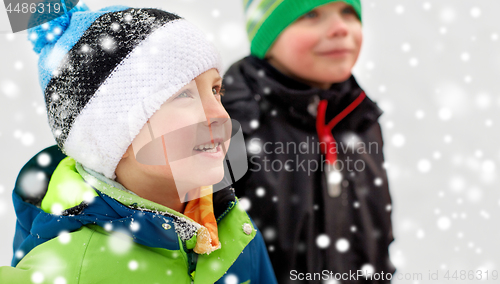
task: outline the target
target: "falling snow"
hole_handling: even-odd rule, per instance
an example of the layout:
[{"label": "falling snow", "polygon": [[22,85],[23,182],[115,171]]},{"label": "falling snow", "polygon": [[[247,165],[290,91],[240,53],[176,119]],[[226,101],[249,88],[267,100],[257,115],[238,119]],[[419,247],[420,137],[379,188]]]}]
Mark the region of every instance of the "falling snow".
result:
[{"label": "falling snow", "polygon": [[131,249],[133,242],[133,240],[127,233],[123,232],[124,233],[117,231],[111,233],[111,237],[109,238],[108,239],[108,246],[111,251],[117,255],[121,255],[125,254]]},{"label": "falling snow", "polygon": [[335,244],[336,249],[341,253],[344,253],[348,251],[350,247],[350,244],[348,240],[346,239],[340,238],[342,239],[338,239]]},{"label": "falling snow", "polygon": [[226,275],[226,276],[224,280],[224,284],[236,284],[240,283],[238,278],[237,275],[233,274],[230,274]]},{"label": "falling snow", "polygon": [[439,229],[445,231],[449,229],[451,225],[451,221],[448,217],[444,216],[443,216],[439,218],[437,222],[437,225]]},{"label": "falling snow", "polygon": [[57,277],[54,280],[54,284],[66,284],[67,282],[65,278],[61,276]]},{"label": "falling snow", "polygon": [[242,209],[246,211],[250,210],[251,206],[251,202],[248,198],[244,197],[243,197],[239,199],[239,203]]},{"label": "falling snow", "polygon": [[128,268],[132,271],[138,270],[137,269],[139,265],[137,261],[133,260],[131,260],[128,264]]},{"label": "falling snow", "polygon": [[324,234],[320,235],[316,238],[316,244],[319,248],[324,249],[328,247],[329,247],[330,243],[330,237],[328,235]]},{"label": "falling snow", "polygon": [[68,244],[71,240],[71,236],[69,232],[65,231],[64,231],[60,233],[59,232],[58,238],[60,243],[63,244]]},{"label": "falling snow", "polygon": [[264,197],[266,193],[265,189],[262,187],[260,187],[256,189],[256,196],[259,197]]},{"label": "falling snow", "polygon": [[[497,54],[500,31],[496,18],[490,14],[500,8],[494,0],[486,7],[476,0],[438,2],[371,1],[365,4],[367,19],[364,29],[366,43],[357,64],[362,72],[354,73],[359,83],[384,112],[380,119],[384,141],[384,155],[391,167],[386,167],[389,177],[387,184],[391,190],[395,212],[390,204],[380,206],[392,215],[395,242],[391,247],[390,261],[401,271],[410,268],[415,271],[440,268],[457,269],[449,260],[453,258],[464,267],[483,271],[498,269],[500,263],[495,260],[499,252],[493,239],[481,239],[497,219],[500,202],[498,191],[498,167],[500,152],[496,138],[500,100],[494,75],[498,70],[499,58]],[[9,195],[21,166],[33,153],[54,142],[45,125],[46,109],[38,82],[35,54],[26,47],[26,37],[37,40],[37,34],[22,35],[7,33],[0,37],[4,66],[0,84],[0,103],[4,121],[0,136],[4,151],[4,166],[8,171],[0,181],[0,216],[14,222]],[[237,13],[229,10],[229,0],[214,5],[197,0],[171,2],[172,8],[182,11],[182,5],[197,3],[206,10],[204,18],[197,14],[182,15],[196,19],[205,27],[208,36],[221,50],[226,66],[246,55],[249,49],[243,19],[226,17]],[[44,191],[49,178],[36,170],[19,178],[26,195],[35,196]],[[315,241],[319,248],[334,246],[340,252],[350,251],[347,239],[335,240],[321,234]],[[32,283],[66,284],[66,278],[33,270],[31,277]],[[270,201],[277,207],[279,201],[272,188],[257,187],[253,190],[257,200]],[[105,248],[111,253],[122,254],[130,243],[127,235],[114,236],[118,246],[108,243]],[[5,255],[2,265],[8,265],[12,256],[11,244],[13,232],[6,232],[1,255]],[[62,32],[61,28],[45,25],[47,32],[39,39],[55,40]],[[249,156],[262,154],[262,142],[246,142]],[[42,153],[36,159],[37,166],[45,169],[52,164],[52,157]],[[261,228],[265,241],[277,239],[276,228]],[[355,236],[362,233],[362,228],[348,223],[346,232]],[[142,266],[135,260],[124,262],[125,269],[140,270]],[[116,43],[104,37],[101,43],[104,48],[112,52]],[[57,239],[63,244],[71,242],[71,233],[62,232]],[[224,277],[225,284],[244,282],[231,274]],[[251,208],[250,200],[241,197],[240,206],[247,211]],[[385,185],[386,180],[374,177],[373,184],[377,186]],[[235,78],[226,75],[224,82],[227,86],[236,82]],[[360,213],[360,203],[355,201],[349,209]],[[140,230],[140,222],[131,222],[130,231]],[[118,31],[122,28],[117,22],[109,26],[109,31]],[[248,121],[250,129],[259,129],[259,121]],[[366,263],[360,269],[368,272],[374,270],[372,264]],[[79,50],[83,53],[93,52],[90,46],[85,45]],[[281,110],[271,109],[268,113],[274,118]],[[57,203],[52,210],[59,214],[63,208]],[[86,193],[84,200],[91,202],[95,196]],[[18,249],[14,256],[21,259],[25,253]],[[331,176],[331,181],[340,182],[343,176]],[[104,226],[108,232],[113,232],[113,225],[109,223]],[[266,78],[265,70],[258,70],[259,77]],[[259,92],[262,99],[266,93],[272,93],[270,89]],[[146,53],[155,53],[155,48],[142,50]],[[388,22],[399,29],[387,29]],[[271,254],[276,246],[267,244]],[[59,94],[53,93],[52,100],[57,101]],[[61,71],[55,70],[52,76],[59,76]],[[321,207],[316,204],[310,206],[316,210]],[[420,23],[410,19],[426,19]],[[172,270],[166,270],[166,275],[172,274]],[[132,21],[129,14],[124,20]],[[328,284],[339,283],[331,279]],[[385,20],[378,21],[374,15]]]}]

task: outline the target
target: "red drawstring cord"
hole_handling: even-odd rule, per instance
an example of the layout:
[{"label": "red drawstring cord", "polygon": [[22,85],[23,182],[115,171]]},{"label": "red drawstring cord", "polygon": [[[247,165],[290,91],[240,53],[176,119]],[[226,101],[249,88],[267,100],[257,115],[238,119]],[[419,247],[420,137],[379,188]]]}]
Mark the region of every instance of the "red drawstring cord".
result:
[{"label": "red drawstring cord", "polygon": [[361,103],[366,97],[365,92],[361,92],[361,94],[350,104],[341,112],[337,115],[327,124],[325,124],[325,118],[328,101],[326,100],[321,100],[319,103],[317,112],[316,125],[318,135],[320,142],[321,151],[326,155],[326,163],[333,165],[337,159],[337,152],[335,140],[332,134],[332,129],[343,119],[357,107],[361,104]]}]

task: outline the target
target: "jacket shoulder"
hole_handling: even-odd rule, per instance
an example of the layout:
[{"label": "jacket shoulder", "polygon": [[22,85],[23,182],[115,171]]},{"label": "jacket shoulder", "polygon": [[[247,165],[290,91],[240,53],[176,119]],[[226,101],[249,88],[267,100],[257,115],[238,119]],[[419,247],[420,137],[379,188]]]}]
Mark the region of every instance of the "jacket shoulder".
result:
[{"label": "jacket shoulder", "polygon": [[252,129],[249,124],[254,120],[258,120],[260,117],[260,108],[255,96],[259,91],[254,89],[256,88],[255,80],[257,80],[252,74],[256,72],[247,57],[233,64],[228,70],[224,76],[223,83],[225,91],[221,101],[231,118],[237,120],[241,125],[244,133],[250,133]]}]

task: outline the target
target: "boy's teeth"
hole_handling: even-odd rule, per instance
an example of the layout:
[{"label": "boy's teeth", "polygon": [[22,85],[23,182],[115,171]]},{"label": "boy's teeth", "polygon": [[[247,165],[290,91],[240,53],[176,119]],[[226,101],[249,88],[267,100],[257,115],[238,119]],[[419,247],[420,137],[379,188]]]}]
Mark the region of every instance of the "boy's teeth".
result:
[{"label": "boy's teeth", "polygon": [[207,144],[196,146],[195,149],[196,149],[207,152],[215,152],[217,151],[217,147],[221,144],[219,143],[209,143],[211,144]]}]

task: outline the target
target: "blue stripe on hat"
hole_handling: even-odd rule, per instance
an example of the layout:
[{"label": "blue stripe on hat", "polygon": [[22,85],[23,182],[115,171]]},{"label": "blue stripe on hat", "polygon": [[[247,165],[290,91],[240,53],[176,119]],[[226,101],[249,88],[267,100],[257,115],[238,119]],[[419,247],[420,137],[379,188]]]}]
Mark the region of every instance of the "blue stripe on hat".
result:
[{"label": "blue stripe on hat", "polygon": [[121,11],[129,8],[130,7],[118,5],[120,6],[110,6],[97,11],[93,11],[75,12],[71,17],[71,23],[61,36],[56,42],[55,44],[47,44],[41,49],[38,66],[39,68],[39,79],[42,90],[45,90],[49,82],[53,78],[53,73],[59,66],[67,54],[79,40],[87,29],[91,26],[93,22],[101,16],[107,13]]}]

